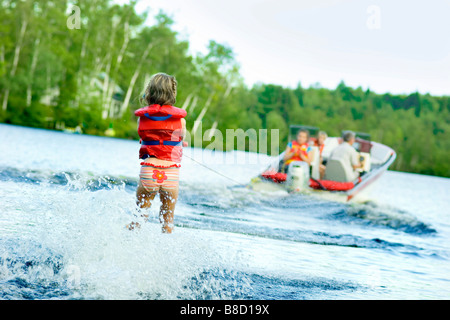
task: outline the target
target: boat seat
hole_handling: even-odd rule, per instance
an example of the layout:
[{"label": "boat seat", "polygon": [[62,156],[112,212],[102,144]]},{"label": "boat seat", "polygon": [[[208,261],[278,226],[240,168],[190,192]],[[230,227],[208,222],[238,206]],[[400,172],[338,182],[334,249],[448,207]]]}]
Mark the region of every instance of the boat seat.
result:
[{"label": "boat seat", "polygon": [[355,173],[349,165],[345,165],[342,161],[333,159],[332,159],[327,162],[326,167],[324,178],[326,180],[341,182],[347,182],[354,181],[357,177],[357,173]]}]

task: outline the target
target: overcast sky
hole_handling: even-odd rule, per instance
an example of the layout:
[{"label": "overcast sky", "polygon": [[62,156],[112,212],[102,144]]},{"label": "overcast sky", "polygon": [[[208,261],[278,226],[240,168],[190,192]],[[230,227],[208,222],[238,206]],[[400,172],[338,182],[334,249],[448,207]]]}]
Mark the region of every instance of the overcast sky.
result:
[{"label": "overcast sky", "polygon": [[[180,33],[180,39],[189,40],[191,53],[206,52],[206,45],[211,39],[231,47],[241,67],[241,74],[249,86],[257,82],[270,83],[294,87],[300,82],[304,88],[318,82],[325,88],[335,88],[341,80],[353,87],[369,88],[375,92],[408,93],[417,91],[437,95],[450,95],[450,0],[430,0],[426,1],[410,0],[316,0],[310,1],[290,0],[142,0],[137,5],[138,12],[149,11],[148,24],[152,24],[154,15],[161,9],[175,19],[174,29]],[[116,0],[123,3],[127,0]]]}]

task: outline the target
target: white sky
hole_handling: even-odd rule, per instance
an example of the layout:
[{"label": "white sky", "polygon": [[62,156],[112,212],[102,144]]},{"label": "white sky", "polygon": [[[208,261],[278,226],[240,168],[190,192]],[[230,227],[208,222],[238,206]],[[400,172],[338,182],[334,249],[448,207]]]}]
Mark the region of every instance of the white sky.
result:
[{"label": "white sky", "polygon": [[[180,38],[189,40],[191,53],[206,52],[206,45],[211,39],[231,47],[241,68],[241,74],[249,86],[257,82],[272,83],[294,88],[299,81],[304,88],[318,82],[324,87],[334,89],[342,79],[348,86],[368,88],[375,92],[408,93],[417,91],[437,95],[450,95],[450,0],[288,0],[141,0],[137,7],[138,12],[149,11],[148,25],[153,23],[153,18],[161,9],[175,20],[174,29],[180,33]],[[380,14],[369,10],[374,5]],[[127,0],[116,0],[121,4]]]}]

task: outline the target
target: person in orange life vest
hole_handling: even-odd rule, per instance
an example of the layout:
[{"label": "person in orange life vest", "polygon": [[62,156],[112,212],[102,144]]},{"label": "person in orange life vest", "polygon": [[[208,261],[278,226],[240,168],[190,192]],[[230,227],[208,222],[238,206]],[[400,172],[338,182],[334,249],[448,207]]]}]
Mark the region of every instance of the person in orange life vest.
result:
[{"label": "person in orange life vest", "polygon": [[[173,106],[176,102],[177,84],[176,78],[161,72],[152,76],[145,91],[144,100],[148,106],[135,111],[135,115],[138,116],[138,133],[141,139],[141,145],[138,158],[142,159],[139,184],[136,192],[137,204],[140,208],[150,208],[155,197],[158,193],[161,201],[160,218],[163,233],[173,233],[174,211],[178,196],[179,171],[182,155],[182,145],[186,130],[186,125],[185,121],[186,111]],[[133,222],[126,226],[131,230],[140,226],[138,222]],[[148,220],[148,215],[141,216]]]},{"label": "person in orange life vest", "polygon": [[290,163],[294,161],[303,161],[309,164],[313,161],[313,153],[311,148],[308,143],[309,137],[309,131],[302,129],[297,133],[297,139],[289,143],[287,147],[285,152],[284,159],[283,171],[285,171]]},{"label": "person in orange life vest", "polygon": [[323,179],[325,173],[326,165],[325,167],[326,161],[324,162],[322,155],[323,149],[325,145],[325,143],[324,143],[328,136],[326,132],[322,131],[319,131],[317,137],[317,141],[315,144],[319,149],[319,154],[320,158],[319,165],[320,179]]}]

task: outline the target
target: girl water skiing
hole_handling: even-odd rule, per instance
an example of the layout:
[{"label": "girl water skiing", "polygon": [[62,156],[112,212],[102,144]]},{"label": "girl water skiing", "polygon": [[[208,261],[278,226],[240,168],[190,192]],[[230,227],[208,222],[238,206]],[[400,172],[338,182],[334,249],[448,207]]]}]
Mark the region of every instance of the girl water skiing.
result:
[{"label": "girl water skiing", "polygon": [[[161,72],[152,76],[145,92],[144,99],[147,105],[146,107],[136,110],[135,115],[139,117],[138,132],[141,139],[141,147],[139,151],[139,158],[143,160],[141,164],[140,179],[136,194],[137,204],[140,208],[149,208],[158,193],[162,204],[160,210],[160,219],[163,233],[172,233],[175,207],[178,197],[179,173],[182,154],[182,145],[185,134],[185,121],[186,111],[175,106],[177,90],[177,81],[174,77]],[[127,227],[131,230],[140,225],[136,222],[132,222]],[[148,214],[142,216],[148,219]]]}]

